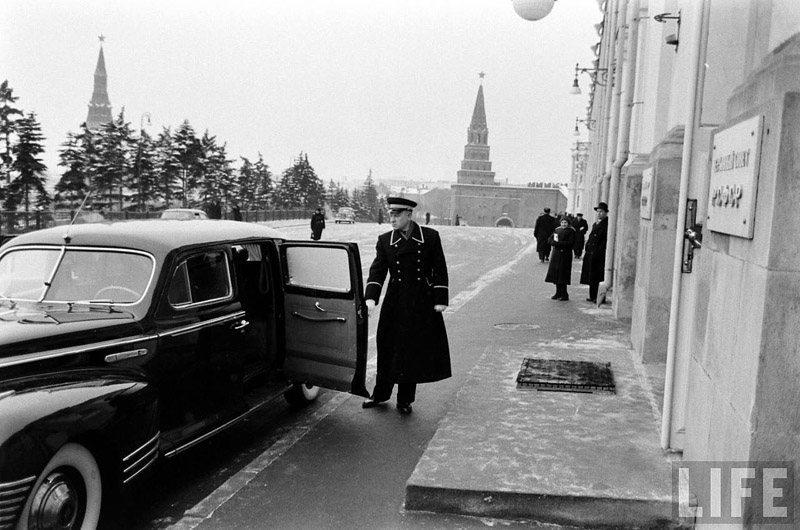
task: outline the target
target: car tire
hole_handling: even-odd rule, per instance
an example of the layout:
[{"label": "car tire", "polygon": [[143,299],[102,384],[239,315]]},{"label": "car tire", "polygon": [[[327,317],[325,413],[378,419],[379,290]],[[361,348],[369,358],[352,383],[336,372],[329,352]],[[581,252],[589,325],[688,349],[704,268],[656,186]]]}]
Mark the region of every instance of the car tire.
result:
[{"label": "car tire", "polygon": [[34,528],[64,528],[74,530],[96,530],[99,521],[102,503],[102,484],[100,471],[96,461],[88,449],[81,445],[72,443],[65,445],[53,456],[37,479],[26,502],[16,530],[28,530]]},{"label": "car tire", "polygon": [[310,385],[303,383],[293,383],[290,389],[284,392],[284,398],[290,405],[297,406],[305,406],[316,400],[318,396],[320,388],[317,386]]}]

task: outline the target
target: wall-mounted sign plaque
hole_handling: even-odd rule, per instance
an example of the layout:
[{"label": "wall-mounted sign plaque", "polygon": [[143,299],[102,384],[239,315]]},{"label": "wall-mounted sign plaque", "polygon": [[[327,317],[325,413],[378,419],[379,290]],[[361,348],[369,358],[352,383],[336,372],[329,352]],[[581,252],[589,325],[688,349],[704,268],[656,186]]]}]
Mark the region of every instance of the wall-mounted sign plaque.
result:
[{"label": "wall-mounted sign plaque", "polygon": [[745,238],[753,239],[757,187],[763,126],[763,116],[756,116],[718,132],[714,136],[710,170],[710,189],[707,213],[707,226],[710,230]]}]

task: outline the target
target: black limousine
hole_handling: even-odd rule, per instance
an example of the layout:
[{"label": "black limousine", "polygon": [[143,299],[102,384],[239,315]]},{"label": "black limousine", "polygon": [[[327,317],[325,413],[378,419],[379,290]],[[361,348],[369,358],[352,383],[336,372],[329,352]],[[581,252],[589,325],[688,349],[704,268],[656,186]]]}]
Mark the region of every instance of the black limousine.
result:
[{"label": "black limousine", "polygon": [[55,227],[18,236],[0,248],[0,529],[96,529],[105,500],[119,498],[127,486],[160,459],[171,457],[231,426],[268,401],[282,395],[295,405],[315,399],[319,386],[367,397],[365,386],[367,326],[359,250],[355,243],[289,241],[269,227],[232,221],[180,221],[150,220]]}]

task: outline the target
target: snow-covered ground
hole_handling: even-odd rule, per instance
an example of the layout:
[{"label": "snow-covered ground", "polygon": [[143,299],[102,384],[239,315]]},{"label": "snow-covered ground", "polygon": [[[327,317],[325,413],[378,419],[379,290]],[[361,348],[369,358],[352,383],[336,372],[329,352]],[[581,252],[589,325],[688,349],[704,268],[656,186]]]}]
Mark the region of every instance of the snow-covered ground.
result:
[{"label": "snow-covered ground", "polygon": [[[511,262],[523,251],[536,244],[531,229],[524,229],[457,226],[430,226],[440,233],[447,261],[450,278],[450,293],[451,299],[469,286],[485,272]],[[379,235],[391,229],[390,225],[373,223],[337,224],[329,221],[322,235],[322,241],[339,241],[356,242],[359,247],[365,280],[369,266],[374,258],[376,241]],[[262,223],[280,230],[288,239],[310,240],[310,220],[286,220]]]}]

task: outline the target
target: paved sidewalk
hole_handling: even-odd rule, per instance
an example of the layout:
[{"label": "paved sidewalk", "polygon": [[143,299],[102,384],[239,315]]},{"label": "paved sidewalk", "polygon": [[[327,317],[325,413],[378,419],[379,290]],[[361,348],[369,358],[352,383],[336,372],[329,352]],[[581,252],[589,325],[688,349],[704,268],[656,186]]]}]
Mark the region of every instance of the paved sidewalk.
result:
[{"label": "paved sidewalk", "polygon": [[[614,319],[609,304],[599,308],[587,301],[588,287],[576,285],[582,261],[574,262],[569,302],[549,300],[555,286],[542,282],[547,268],[532,252],[512,268],[507,276],[491,285],[450,318],[454,327],[470,322],[486,331],[475,333],[466,347],[483,347],[483,353],[406,484],[406,510],[445,512],[488,517],[533,519],[542,522],[593,527],[668,528],[674,527],[670,460],[658,445],[664,366],[641,366],[630,349],[627,326]],[[554,392],[516,389],[516,376],[525,357],[551,359],[610,362],[616,382],[616,394]],[[458,337],[451,337],[451,352],[461,347]]]}]

